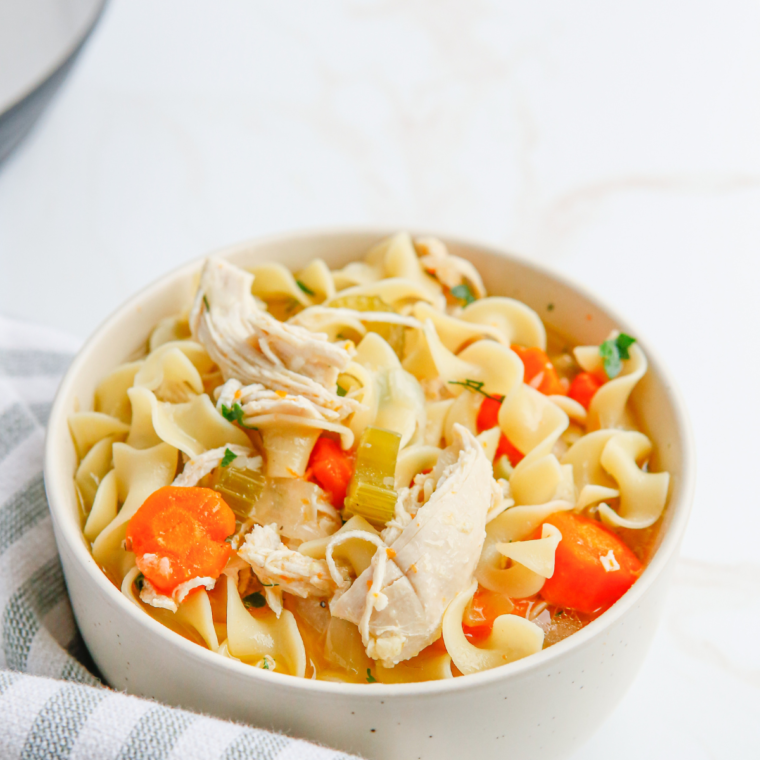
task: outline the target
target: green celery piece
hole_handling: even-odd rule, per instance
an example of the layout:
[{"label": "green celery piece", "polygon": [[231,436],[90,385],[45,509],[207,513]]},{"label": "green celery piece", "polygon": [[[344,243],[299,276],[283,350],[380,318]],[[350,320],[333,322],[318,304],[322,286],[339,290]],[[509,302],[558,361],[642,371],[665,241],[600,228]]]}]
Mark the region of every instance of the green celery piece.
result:
[{"label": "green celery piece", "polygon": [[355,470],[349,485],[345,506],[345,511],[351,514],[360,515],[376,526],[384,526],[394,515],[397,496],[394,486],[396,463],[401,437],[399,433],[379,428],[368,426],[362,434],[358,448]]},{"label": "green celery piece", "polygon": [[224,468],[218,467],[212,481],[212,488],[220,494],[239,519],[245,521],[249,517],[254,504],[261,495],[265,484],[265,477],[262,473],[247,469],[239,469],[232,466]]},{"label": "green celery piece", "polygon": [[[377,296],[365,295],[349,295],[334,299],[329,306],[336,308],[344,308],[362,312],[394,312],[393,308]],[[377,333],[387,342],[398,356],[402,356],[404,344],[404,327],[400,325],[384,323],[370,323],[369,331]]]}]

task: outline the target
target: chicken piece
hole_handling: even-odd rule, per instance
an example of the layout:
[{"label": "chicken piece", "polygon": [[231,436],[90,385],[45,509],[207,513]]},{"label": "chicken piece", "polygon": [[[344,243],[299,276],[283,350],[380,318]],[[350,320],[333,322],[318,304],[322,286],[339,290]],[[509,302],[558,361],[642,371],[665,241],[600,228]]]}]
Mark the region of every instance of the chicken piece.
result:
[{"label": "chicken piece", "polygon": [[171,485],[178,487],[195,487],[199,481],[217,467],[226,455],[227,449],[236,455],[234,466],[241,469],[245,468],[258,471],[262,468],[262,456],[251,456],[253,450],[234,444],[206,451],[200,455],[189,460],[185,464],[182,472],[174,480]]},{"label": "chicken piece", "polygon": [[236,378],[245,384],[260,383],[267,388],[283,391],[294,396],[302,396],[320,406],[336,411],[342,419],[358,407],[357,402],[337,395],[336,384],[339,373],[346,368],[352,357],[353,348],[349,342],[333,343],[322,333],[312,333],[301,327],[280,322],[257,305],[252,293],[253,275],[221,259],[208,259],[203,269],[200,284],[189,318],[189,324],[194,338],[200,342],[220,369],[225,380]]},{"label": "chicken piece", "polygon": [[256,525],[251,533],[246,535],[244,544],[237,555],[248,562],[264,587],[276,586],[279,591],[285,591],[300,597],[328,597],[335,591],[336,585],[332,578],[326,561],[313,559],[297,551],[290,549],[283,544],[275,524],[263,526]]},{"label": "chicken piece", "polygon": [[259,383],[243,386],[239,380],[232,378],[214,392],[217,398],[217,408],[221,413],[223,405],[231,409],[235,403],[240,404],[246,420],[251,420],[258,416],[273,414],[284,414],[319,420],[334,421],[339,419],[339,414],[333,409],[320,406],[306,398],[289,394],[283,391],[269,390]]},{"label": "chicken piece", "polygon": [[501,490],[493,479],[491,466],[476,438],[463,426],[455,424],[454,441],[441,455],[431,475],[436,485],[428,500],[417,509],[412,502],[411,489],[404,489],[399,499],[402,509],[397,512],[398,525],[390,527],[386,533],[391,545],[375,553],[371,566],[361,574],[346,592],[334,598],[330,605],[332,614],[358,625],[368,655],[390,667],[417,654],[439,636],[443,614],[454,597],[469,587],[484,542],[487,513],[501,497]]},{"label": "chicken piece", "polygon": [[481,278],[477,270],[469,261],[450,254],[443,242],[435,238],[425,238],[416,241],[416,246],[420,256],[420,262],[425,270],[432,273],[438,279],[440,283],[450,288],[460,285],[466,280],[476,298],[482,298],[487,294]]}]

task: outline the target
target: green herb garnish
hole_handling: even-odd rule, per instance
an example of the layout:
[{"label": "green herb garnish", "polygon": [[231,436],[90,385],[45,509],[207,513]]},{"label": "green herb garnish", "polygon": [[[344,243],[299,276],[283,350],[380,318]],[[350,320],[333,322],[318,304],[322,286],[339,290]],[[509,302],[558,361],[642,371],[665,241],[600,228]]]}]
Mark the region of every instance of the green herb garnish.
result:
[{"label": "green herb garnish", "polygon": [[134,583],[135,587],[140,594],[143,589],[145,581],[145,576],[140,572],[136,577]]},{"label": "green herb garnish", "polygon": [[300,280],[296,279],[296,283],[301,290],[305,293],[310,296],[314,296],[315,292],[306,285]]},{"label": "green herb garnish", "polygon": [[367,683],[376,683],[377,679],[372,675],[371,670],[370,668],[367,668],[367,675],[366,679]]},{"label": "green herb garnish", "polygon": [[234,453],[228,448],[226,448],[224,456],[221,462],[221,467],[226,467],[230,465],[232,461],[233,461],[239,456]]},{"label": "green herb garnish", "polygon": [[469,286],[464,283],[451,288],[451,295],[460,300],[466,305],[473,303],[476,299]]},{"label": "green herb garnish", "polygon": [[255,592],[250,594],[243,598],[243,602],[246,608],[260,608],[266,606],[266,600],[264,596],[261,592]]},{"label": "green herb garnish", "polygon": [[549,303],[547,306],[547,310],[551,312],[552,311],[553,311],[555,307],[553,303]]},{"label": "green herb garnish", "polygon": [[562,617],[564,614],[564,610],[559,610],[555,612],[554,616],[555,618],[560,617]]},{"label": "green herb garnish", "polygon": [[207,310],[210,311],[210,306],[206,295],[204,294],[203,298],[203,302]]},{"label": "green herb garnish", "polygon": [[262,582],[261,582],[261,585],[265,587],[275,587],[280,585],[276,583],[267,584]]},{"label": "green herb garnish", "polygon": [[345,389],[339,385],[337,387],[337,395],[340,397],[345,397],[347,393],[346,389]]},{"label": "green herb garnish", "polygon": [[471,379],[467,379],[464,381],[447,381],[451,384],[461,385],[468,390],[482,394],[487,398],[495,400],[500,403],[504,400],[503,396],[496,394],[490,394],[483,390],[484,385],[484,381],[475,381]]},{"label": "green herb garnish", "polygon": [[269,670],[269,663],[267,658],[265,657],[263,661],[263,669]]},{"label": "green herb garnish", "polygon": [[243,419],[244,415],[244,411],[239,403],[235,403],[231,408],[223,404],[221,411],[223,417],[230,422],[237,422],[242,427],[248,429],[256,430],[257,428],[244,423]]},{"label": "green herb garnish", "polygon": [[636,339],[624,333],[620,333],[616,338],[607,340],[602,343],[599,348],[600,355],[603,359],[604,368],[608,378],[612,379],[619,375],[622,369],[622,360],[627,360],[630,358],[629,349],[636,341]]}]

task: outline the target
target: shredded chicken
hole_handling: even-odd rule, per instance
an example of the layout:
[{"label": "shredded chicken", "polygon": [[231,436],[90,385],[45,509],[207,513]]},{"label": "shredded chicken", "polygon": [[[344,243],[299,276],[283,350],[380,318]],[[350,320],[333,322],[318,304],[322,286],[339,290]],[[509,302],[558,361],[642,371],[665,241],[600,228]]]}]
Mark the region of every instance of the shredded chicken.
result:
[{"label": "shredded chicken", "polygon": [[[330,609],[333,615],[350,621],[359,626],[368,655],[390,667],[417,654],[438,637],[444,611],[453,598],[469,586],[484,542],[487,512],[502,498],[502,491],[493,479],[491,466],[476,438],[464,427],[457,424],[454,428],[454,443],[444,451],[430,476],[415,484],[415,488],[402,490],[394,525],[387,527],[384,537],[391,544],[377,551],[370,567],[362,573],[345,593],[333,599]],[[427,480],[434,481],[434,488],[425,503],[419,506],[420,494],[424,494]]]},{"label": "shredded chicken", "polygon": [[253,275],[223,260],[210,258],[204,266],[198,291],[188,320],[194,338],[203,344],[212,359],[219,367],[225,379],[235,378],[246,384],[260,383],[267,388],[306,398],[319,406],[336,411],[342,419],[358,407],[356,401],[337,395],[336,384],[339,373],[347,367],[353,354],[352,346],[349,342],[333,343],[322,333],[312,333],[301,327],[280,322],[260,307],[252,295]]},{"label": "shredded chicken", "polygon": [[270,390],[258,383],[243,386],[238,379],[230,379],[222,386],[216,389],[215,394],[217,398],[217,409],[222,410],[222,405],[231,408],[235,403],[240,404],[246,421],[253,421],[256,417],[271,414],[284,414],[298,416],[310,419],[322,419],[328,421],[334,421],[339,419],[339,414],[333,409],[321,406],[306,398],[281,391]]},{"label": "shredded chicken", "polygon": [[187,461],[182,471],[171,484],[176,487],[193,487],[204,477],[216,468],[224,458],[228,449],[235,455],[234,466],[238,468],[245,468],[258,471],[262,465],[262,457],[258,456],[253,457],[251,449],[237,445],[232,444],[207,451],[202,454]]},{"label": "shredded chicken", "polygon": [[321,597],[328,597],[337,589],[325,560],[316,560],[289,548],[284,545],[278,533],[276,525],[257,526],[245,537],[245,541],[237,555],[250,564],[255,574],[265,587],[274,587],[303,598],[312,596]]},{"label": "shredded chicken", "polygon": [[417,250],[421,254],[420,262],[425,270],[434,274],[440,283],[450,288],[460,285],[466,280],[477,298],[482,298],[487,294],[479,273],[469,261],[450,254],[443,242],[435,238],[424,238],[416,241]]}]

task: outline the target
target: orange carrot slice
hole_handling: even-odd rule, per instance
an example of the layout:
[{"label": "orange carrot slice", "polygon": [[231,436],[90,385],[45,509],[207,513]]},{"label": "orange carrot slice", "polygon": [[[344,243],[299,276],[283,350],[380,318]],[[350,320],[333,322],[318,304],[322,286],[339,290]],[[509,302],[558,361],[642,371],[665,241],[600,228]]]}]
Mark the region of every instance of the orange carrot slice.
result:
[{"label": "orange carrot slice", "polygon": [[224,569],[232,548],[224,540],[235,532],[235,515],[217,492],[204,488],[185,488],[166,486],[150,495],[129,522],[126,537],[127,545],[136,555],[136,563],[143,574],[160,593],[169,594],[178,585],[194,578],[203,577],[217,578]]},{"label": "orange carrot slice", "polygon": [[524,382],[530,385],[546,395],[567,395],[567,391],[560,381],[557,371],[544,351],[537,347],[527,348],[517,345],[511,345],[512,350],[522,359],[525,369]]},{"label": "orange carrot slice", "polygon": [[331,503],[338,509],[342,508],[348,486],[353,473],[353,464],[350,455],[343,451],[338,443],[330,438],[320,437],[313,448],[309,464],[310,475],[312,480],[328,493]]},{"label": "orange carrot slice", "polygon": [[597,391],[605,382],[594,374],[587,372],[581,372],[573,379],[567,395],[588,409],[592,399]]},{"label": "orange carrot slice", "polygon": [[[642,571],[642,564],[628,546],[616,535],[597,522],[576,514],[562,512],[551,515],[545,522],[556,526],[563,535],[555,553],[555,568],[553,576],[546,581],[540,593],[544,600],[561,608],[567,608],[589,613],[610,607],[631,587]],[[540,538],[541,527],[535,535]]]}]

